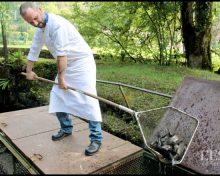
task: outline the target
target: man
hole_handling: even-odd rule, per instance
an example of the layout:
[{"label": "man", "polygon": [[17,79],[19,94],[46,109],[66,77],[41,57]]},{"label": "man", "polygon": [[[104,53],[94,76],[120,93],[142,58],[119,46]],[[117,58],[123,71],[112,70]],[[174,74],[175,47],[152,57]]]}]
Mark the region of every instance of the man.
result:
[{"label": "man", "polygon": [[69,21],[60,16],[44,12],[41,7],[38,7],[35,3],[27,2],[20,5],[20,14],[26,22],[37,28],[33,38],[32,44],[27,58],[26,77],[29,80],[34,80],[36,75],[32,70],[35,62],[38,60],[39,54],[42,48],[43,44],[45,44],[57,62],[57,67],[58,73],[55,80],[60,85],[53,85],[50,95],[49,113],[57,114],[56,115],[60,123],[61,128],[57,134],[52,136],[52,140],[56,141],[72,134],[73,127],[69,113],[88,120],[90,133],[90,145],[86,148],[85,153],[87,155],[93,155],[98,151],[101,145],[102,139],[101,123],[102,119],[98,100],[79,93],[72,90],[67,89],[67,85],[72,86],[83,91],[86,91],[96,95],[96,67],[92,51],[81,35]]}]

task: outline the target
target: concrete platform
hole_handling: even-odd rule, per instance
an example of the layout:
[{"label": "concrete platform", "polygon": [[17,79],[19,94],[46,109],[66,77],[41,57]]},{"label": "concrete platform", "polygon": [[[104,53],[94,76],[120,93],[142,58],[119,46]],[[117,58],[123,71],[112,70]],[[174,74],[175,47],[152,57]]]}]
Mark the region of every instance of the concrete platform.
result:
[{"label": "concrete platform", "polygon": [[55,133],[59,130],[59,124],[57,119],[55,116],[48,114],[48,106],[44,106],[42,107],[34,108],[10,112],[0,114],[0,129],[22,153],[26,157],[33,161],[34,164],[45,174],[89,174],[94,172],[111,164],[119,161],[126,157],[142,150],[143,149],[104,131],[103,132],[103,143],[99,152],[93,156],[85,156],[84,151],[89,143],[89,133],[88,124],[84,121],[72,116],[73,120],[74,130],[73,135],[67,137],[60,141],[55,142],[51,140],[51,135]]}]

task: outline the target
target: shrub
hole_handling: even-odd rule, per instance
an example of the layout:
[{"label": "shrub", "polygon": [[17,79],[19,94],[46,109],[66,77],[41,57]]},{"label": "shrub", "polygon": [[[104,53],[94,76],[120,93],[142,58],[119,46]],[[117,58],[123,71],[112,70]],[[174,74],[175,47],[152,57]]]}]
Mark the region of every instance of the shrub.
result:
[{"label": "shrub", "polygon": [[[15,55],[10,57],[7,63],[3,60],[0,60],[0,103],[1,107],[0,112],[5,112],[7,111],[34,107],[44,105],[48,103],[49,95],[49,91],[52,86],[41,82],[31,81],[26,80],[24,76],[19,73],[25,70],[26,60],[20,56],[23,54],[19,51]],[[45,59],[44,61],[43,59],[35,64],[34,70],[38,75],[49,79],[53,79],[56,73],[56,64],[54,60]]]}]

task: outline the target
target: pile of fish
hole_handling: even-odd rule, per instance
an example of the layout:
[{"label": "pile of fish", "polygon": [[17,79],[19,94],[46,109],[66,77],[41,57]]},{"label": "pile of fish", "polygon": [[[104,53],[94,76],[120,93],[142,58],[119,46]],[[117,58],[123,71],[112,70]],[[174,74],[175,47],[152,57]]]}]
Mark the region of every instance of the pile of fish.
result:
[{"label": "pile of fish", "polygon": [[173,162],[173,161],[177,161],[181,159],[186,149],[186,145],[183,141],[183,139],[179,136],[175,134],[171,134],[169,131],[168,133],[163,136],[162,137],[159,133],[157,139],[151,143],[151,147],[155,149],[157,151],[167,159]]}]

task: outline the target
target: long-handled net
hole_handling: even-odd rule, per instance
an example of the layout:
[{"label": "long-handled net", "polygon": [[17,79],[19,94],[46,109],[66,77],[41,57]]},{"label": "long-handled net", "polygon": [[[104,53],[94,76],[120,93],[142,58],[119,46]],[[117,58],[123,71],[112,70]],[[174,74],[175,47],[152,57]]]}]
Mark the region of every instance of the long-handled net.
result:
[{"label": "long-handled net", "polygon": [[[84,95],[92,97],[110,105],[114,106],[132,115],[136,120],[140,129],[146,148],[157,158],[163,163],[167,163],[177,164],[181,163],[189,147],[197,128],[199,123],[196,118],[186,113],[175,108],[170,106],[153,109],[145,111],[141,111],[137,112],[133,110],[108,100],[72,87],[68,86],[68,88]],[[36,76],[35,78],[38,80],[54,84],[59,84],[55,82],[44,78]],[[26,75],[26,73],[21,73],[22,75]]]}]

